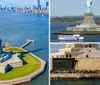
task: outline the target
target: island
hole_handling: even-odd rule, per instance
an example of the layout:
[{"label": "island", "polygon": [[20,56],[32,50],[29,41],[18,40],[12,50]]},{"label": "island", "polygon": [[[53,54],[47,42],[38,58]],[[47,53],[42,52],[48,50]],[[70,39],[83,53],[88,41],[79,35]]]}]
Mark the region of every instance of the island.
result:
[{"label": "island", "polygon": [[[76,24],[78,25],[68,27],[64,30],[60,31],[59,30],[53,33],[56,34],[90,34],[88,35],[92,34],[90,35],[95,34],[100,34],[100,25],[98,24],[100,24],[100,20],[96,18],[95,17],[96,21],[95,23],[94,16],[94,15],[92,11],[92,0],[87,0],[87,6],[86,4],[87,9],[84,15],[84,17],[73,18],[72,17],[70,21],[73,20],[74,20],[74,21],[78,19],[82,21],[77,21],[81,23]],[[52,20],[54,19],[52,18],[51,18]],[[85,18],[84,19],[84,20],[81,19]],[[98,23],[96,23],[97,21]]]},{"label": "island", "polygon": [[11,85],[20,83],[28,81],[30,81],[34,78],[41,74],[41,73],[45,71],[46,62],[32,53],[24,49],[24,47],[31,43],[32,42],[34,42],[34,40],[27,40],[25,44],[20,47],[14,47],[10,46],[7,44],[4,46],[2,46],[2,41],[0,38],[0,85]]}]

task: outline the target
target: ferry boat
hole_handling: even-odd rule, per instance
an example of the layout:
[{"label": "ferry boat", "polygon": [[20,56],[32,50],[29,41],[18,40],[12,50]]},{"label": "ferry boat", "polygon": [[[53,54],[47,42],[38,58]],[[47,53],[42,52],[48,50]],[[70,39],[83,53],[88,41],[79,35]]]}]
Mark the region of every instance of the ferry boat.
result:
[{"label": "ferry boat", "polygon": [[58,35],[58,39],[61,40],[65,40],[63,41],[68,40],[83,40],[85,38],[77,34],[73,34],[75,35]]}]

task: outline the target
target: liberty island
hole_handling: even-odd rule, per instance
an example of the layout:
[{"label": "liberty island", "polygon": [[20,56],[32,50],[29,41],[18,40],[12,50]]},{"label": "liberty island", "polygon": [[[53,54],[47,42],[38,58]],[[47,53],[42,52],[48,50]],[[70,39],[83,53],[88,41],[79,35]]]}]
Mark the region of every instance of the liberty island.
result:
[{"label": "liberty island", "polygon": [[[20,47],[12,47],[7,44],[6,45],[2,47],[2,40],[0,40],[0,78],[1,76],[0,80],[0,84],[10,85],[17,84],[28,81],[30,81],[41,73],[44,72],[45,67],[46,63],[45,61],[33,54],[24,49],[24,47],[31,43],[31,42],[35,42],[32,40],[27,40],[26,44],[25,44]],[[9,75],[7,72],[9,72],[10,71]],[[28,63],[25,63],[26,62]],[[2,75],[3,74],[5,75]]]},{"label": "liberty island", "polygon": [[86,7],[86,11],[84,15],[84,19],[81,24],[75,26],[67,27],[66,30],[62,31],[58,31],[55,33],[61,34],[59,33],[64,34],[76,34],[74,33],[81,34],[100,34],[100,25],[96,24],[94,20],[94,15],[92,11],[92,2],[93,4],[92,0],[87,0]]},{"label": "liberty island", "polygon": [[81,25],[77,25],[74,27],[70,27],[66,29],[69,31],[100,31],[100,25],[97,25],[94,20],[93,17],[94,13],[93,15],[92,8],[92,0],[87,0],[87,9],[84,15],[84,19],[83,23],[79,24]]},{"label": "liberty island", "polygon": [[[13,13],[15,12],[7,13],[4,12],[3,14],[1,11],[1,15],[0,17],[2,17],[1,20],[1,31],[2,29],[1,35],[3,36],[1,36],[3,40],[3,44],[2,46],[4,52],[8,52],[12,51],[12,54],[19,54],[19,55],[24,57],[21,58],[20,56],[20,60],[22,60],[23,64],[22,66],[14,67],[10,69],[9,69],[4,73],[0,73],[0,79],[1,81],[5,80],[8,84],[9,79],[12,79],[10,80],[17,78],[17,80],[21,76],[26,76],[22,74],[26,73],[24,74],[26,74],[27,77],[27,74],[33,73],[40,69],[41,65],[42,65],[40,60],[38,59],[39,57],[36,58],[36,55],[41,57],[43,60],[47,61],[48,57],[44,58],[44,56],[48,56],[45,54],[48,52],[43,53],[45,51],[43,50],[37,50],[41,48],[46,48],[47,45],[45,44],[45,47],[44,45],[40,46],[38,42],[43,42],[39,37],[45,35],[47,30],[43,34],[43,35],[37,30],[41,29],[41,26],[39,29],[38,25],[36,28],[34,25],[35,21],[40,18],[39,16],[42,16],[41,18],[41,22],[36,24],[41,24],[43,25],[43,29],[46,29],[47,28],[46,25],[47,27],[46,23],[44,28],[44,24],[40,23],[44,20],[46,21],[43,21],[47,23],[47,15],[44,15],[43,17],[40,13],[39,15],[31,14],[31,17],[29,13],[25,14],[26,13]],[[43,78],[42,82],[48,75],[47,76],[47,72],[44,72],[43,74],[38,76],[39,77],[34,76],[34,80],[33,78],[32,81],[28,82],[22,81],[22,79],[19,80],[26,83],[24,84],[29,83],[36,83],[34,84],[39,85],[39,81],[42,81],[38,79],[41,78]],[[24,43],[26,39],[27,39],[31,40],[30,39],[37,41],[34,43],[32,43],[24,48],[22,48],[26,45],[24,44],[23,46],[23,42]],[[27,28],[27,24],[30,29],[29,30],[29,31],[26,30]],[[8,60],[3,63],[10,61],[9,60],[14,57],[13,56]],[[5,42],[9,42],[9,45],[5,44],[7,45],[4,44]],[[31,21],[29,22],[31,23],[24,24],[28,21]],[[38,51],[42,52],[42,54],[41,55]],[[17,15],[20,15],[20,18],[18,18],[19,16]],[[46,82],[48,81],[44,82],[42,83],[48,83]],[[16,23],[16,19],[18,20]],[[11,24],[8,22],[12,22]],[[5,20],[8,19],[8,21]],[[46,76],[44,77],[43,75],[44,75]],[[6,16],[3,15],[5,14]],[[14,24],[13,26],[11,25]],[[35,34],[34,32],[35,29]],[[27,18],[26,16],[27,14]],[[34,17],[34,21],[33,19]],[[45,42],[46,42],[45,40],[44,44]],[[12,18],[13,17],[15,18]],[[42,30],[41,31],[42,33]],[[28,36],[27,34],[28,33]],[[37,34],[39,35],[36,35]],[[23,37],[20,37],[21,36]],[[27,42],[28,40],[26,41]],[[9,48],[6,48],[7,47]],[[25,50],[26,49],[28,50]],[[33,54],[30,54],[31,53]],[[25,61],[27,62],[24,62]]]}]

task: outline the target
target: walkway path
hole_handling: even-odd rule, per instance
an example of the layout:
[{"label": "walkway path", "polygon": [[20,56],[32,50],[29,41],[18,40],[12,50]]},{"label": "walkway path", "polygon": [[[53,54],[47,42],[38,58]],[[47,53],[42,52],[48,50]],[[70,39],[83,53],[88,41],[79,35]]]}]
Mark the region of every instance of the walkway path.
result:
[{"label": "walkway path", "polygon": [[27,39],[25,44],[20,47],[21,48],[23,48],[30,44],[31,43],[36,41],[32,40],[29,40]]}]

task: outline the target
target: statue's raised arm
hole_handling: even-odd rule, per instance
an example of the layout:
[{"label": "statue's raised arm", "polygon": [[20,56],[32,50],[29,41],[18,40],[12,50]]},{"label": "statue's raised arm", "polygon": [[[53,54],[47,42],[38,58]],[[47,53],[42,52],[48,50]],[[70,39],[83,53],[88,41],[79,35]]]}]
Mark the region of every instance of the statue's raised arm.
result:
[{"label": "statue's raised arm", "polygon": [[87,12],[92,12],[91,7],[92,9],[92,0],[87,0]]}]

